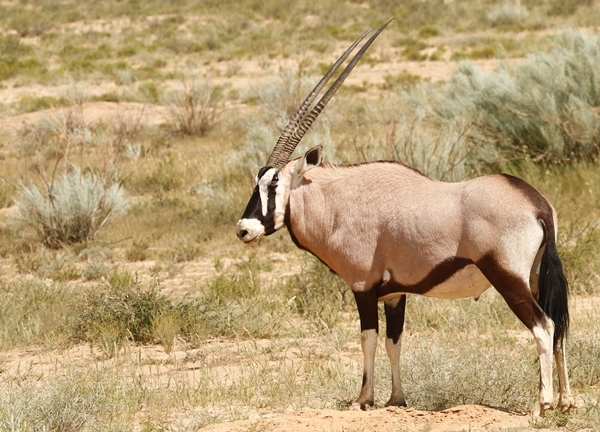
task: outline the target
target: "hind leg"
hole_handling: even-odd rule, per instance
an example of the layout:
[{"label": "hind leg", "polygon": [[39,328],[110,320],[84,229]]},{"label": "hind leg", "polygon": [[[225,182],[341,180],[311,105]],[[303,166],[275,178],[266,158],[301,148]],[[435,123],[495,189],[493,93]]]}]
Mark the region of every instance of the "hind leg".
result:
[{"label": "hind leg", "polygon": [[557,367],[557,371],[559,383],[559,396],[558,407],[562,412],[566,412],[575,407],[574,401],[571,392],[567,370],[565,343],[565,339],[563,336],[557,343],[555,348],[554,355]]},{"label": "hind leg", "polygon": [[406,301],[406,294],[384,302],[384,306],[386,318],[386,340],[385,344],[391,367],[392,383],[392,392],[390,398],[385,406],[406,406],[406,402],[401,383],[399,362],[401,349],[401,341],[404,324]]},{"label": "hind leg", "polygon": [[534,410],[534,415],[544,415],[545,411],[552,408],[553,404],[552,373],[554,323],[543,311],[533,296],[529,286],[529,274],[520,275],[512,273],[490,257],[486,257],[476,264],[485,276],[502,296],[512,311],[531,332],[536,342],[540,365],[540,378],[539,399]]},{"label": "hind leg", "polygon": [[534,415],[544,416],[546,410],[554,408],[553,407],[552,363],[554,327],[554,323],[544,313],[543,316],[537,318],[537,323],[530,329],[536,341],[540,364],[540,388],[539,403],[536,409],[534,409]]}]

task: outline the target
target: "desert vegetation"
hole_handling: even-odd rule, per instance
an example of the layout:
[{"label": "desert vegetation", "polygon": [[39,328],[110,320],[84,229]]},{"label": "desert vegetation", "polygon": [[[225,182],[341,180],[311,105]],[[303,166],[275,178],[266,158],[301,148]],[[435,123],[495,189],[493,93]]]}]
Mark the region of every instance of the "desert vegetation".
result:
[{"label": "desert vegetation", "polygon": [[[284,231],[248,249],[235,238],[235,224],[254,185],[253,180],[290,115],[340,51],[366,29],[395,17],[303,140],[297,153],[322,143],[328,162],[354,163],[378,159],[398,159],[440,180],[456,181],[495,171],[521,176],[545,194],[559,214],[559,249],[570,281],[572,321],[568,345],[569,367],[578,410],[526,422],[521,429],[598,430],[600,422],[600,328],[599,137],[600,3],[591,0],[495,1],[313,1],[285,4],[274,1],[135,2],[7,1],[0,5],[0,317],[0,431],[193,431],[217,423],[261,418],[308,409],[347,410],[359,391],[361,363],[358,318],[353,298],[343,283],[317,260],[296,249]],[[537,355],[532,338],[493,289],[476,302],[409,297],[401,366],[409,406],[423,410],[445,409],[464,404],[481,404],[516,413],[528,413],[536,396]],[[384,405],[390,386],[388,361],[380,345],[376,364],[376,408]]]}]

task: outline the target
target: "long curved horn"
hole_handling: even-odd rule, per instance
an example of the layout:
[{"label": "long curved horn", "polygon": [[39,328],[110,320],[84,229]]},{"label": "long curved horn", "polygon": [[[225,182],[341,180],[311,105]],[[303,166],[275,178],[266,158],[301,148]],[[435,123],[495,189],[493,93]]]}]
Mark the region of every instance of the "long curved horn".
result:
[{"label": "long curved horn", "polygon": [[[354,42],[340,57],[332,66],[306,98],[289,122],[279,138],[267,162],[266,166],[278,167],[279,168],[289,160],[289,157],[295,148],[286,156],[286,144],[289,139],[306,113],[312,103],[337,70],[346,59],[361,41],[371,32],[372,28],[367,31]],[[283,164],[276,162],[284,160]]]},{"label": "long curved horn", "polygon": [[308,96],[287,126],[278,140],[267,162],[267,166],[271,166],[281,169],[287,162],[304,135],[332,97],[353,69],[356,64],[377,37],[394,18],[392,18],[379,28],[360,49],[328,90],[299,125],[298,124],[318,94],[343,62],[355,48],[366,36],[373,29],[370,29],[354,42],[334,64]]}]

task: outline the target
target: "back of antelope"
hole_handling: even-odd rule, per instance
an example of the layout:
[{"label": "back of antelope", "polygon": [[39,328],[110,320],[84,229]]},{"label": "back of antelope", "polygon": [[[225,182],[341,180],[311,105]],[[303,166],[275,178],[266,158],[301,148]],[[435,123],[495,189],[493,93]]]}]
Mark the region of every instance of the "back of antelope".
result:
[{"label": "back of antelope", "polygon": [[364,366],[361,392],[356,402],[363,409],[374,404],[373,377],[378,331],[378,301],[383,301],[386,319],[386,350],[391,363],[392,391],[387,405],[407,406],[400,379],[399,361],[407,293],[447,299],[478,297],[492,285],[499,292],[513,312],[534,335],[540,360],[540,378],[539,401],[534,408],[534,414],[542,415],[553,406],[552,373],[552,355],[556,361],[559,383],[559,406],[564,412],[573,406],[566,365],[565,340],[569,322],[567,296],[568,286],[556,247],[556,212],[548,201],[533,187],[524,181],[508,175],[489,175],[458,183],[447,183],[434,180],[398,162],[375,162],[349,166],[340,166],[322,162],[322,148],[318,146],[310,150],[302,157],[289,161],[290,157],[303,136],[364,53],[391,19],[365,43],[321,99],[309,110],[317,96],[338,68],[369,32],[360,37],[338,60],[308,96],[283,132],[265,166],[259,170],[254,191],[237,226],[237,236],[245,243],[253,243],[285,226],[295,244],[316,256],[347,283],[354,294],[359,313]]}]

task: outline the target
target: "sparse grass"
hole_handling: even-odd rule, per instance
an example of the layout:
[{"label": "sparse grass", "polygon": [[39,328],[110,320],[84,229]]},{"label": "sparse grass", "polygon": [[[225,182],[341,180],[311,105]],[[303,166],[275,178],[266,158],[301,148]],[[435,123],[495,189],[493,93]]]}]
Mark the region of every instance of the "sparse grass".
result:
[{"label": "sparse grass", "polygon": [[206,78],[200,78],[199,82],[195,79],[187,80],[183,82],[183,88],[176,90],[165,96],[168,107],[169,105],[170,124],[172,124],[175,132],[185,135],[199,136],[203,136],[213,129],[221,116],[220,90],[209,82]]},{"label": "sparse grass", "polygon": [[125,256],[127,260],[132,261],[142,261],[146,260],[150,256],[149,251],[149,245],[148,241],[141,239],[134,239],[131,245],[125,252]]},{"label": "sparse grass", "polygon": [[19,279],[21,280],[0,285],[0,318],[1,324],[0,345],[4,349],[9,349],[14,347],[56,343],[64,339],[65,329],[68,325],[72,300],[63,284],[43,281],[38,279]]},{"label": "sparse grass", "polygon": [[309,321],[318,332],[331,332],[340,321],[342,313],[349,305],[353,306],[353,296],[345,283],[314,258],[307,258],[303,264],[302,270],[299,275],[289,280],[284,287],[289,306],[297,313]]}]

